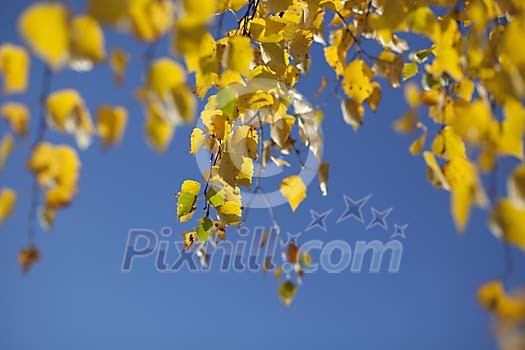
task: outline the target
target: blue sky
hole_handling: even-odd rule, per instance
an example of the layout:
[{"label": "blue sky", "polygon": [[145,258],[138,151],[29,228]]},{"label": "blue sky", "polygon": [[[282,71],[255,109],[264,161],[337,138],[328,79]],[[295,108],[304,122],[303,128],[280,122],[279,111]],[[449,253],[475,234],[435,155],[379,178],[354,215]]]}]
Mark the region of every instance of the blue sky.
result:
[{"label": "blue sky", "polygon": [[[183,179],[200,177],[195,160],[188,153],[191,126],[178,128],[173,142],[167,153],[158,154],[146,144],[143,134],[143,116],[141,106],[132,100],[132,93],[140,83],[145,64],[139,59],[146,47],[123,35],[108,32],[107,42],[127,49],[134,57],[122,89],[113,87],[110,69],[105,64],[86,74],[63,70],[53,77],[52,90],[73,87],[80,91],[92,111],[101,103],[123,104],[130,108],[129,124],[122,144],[105,152],[98,143],[80,153],[82,161],[80,192],[71,207],[59,213],[53,233],[38,232],[37,243],[43,258],[28,275],[22,275],[15,256],[24,244],[32,179],[23,167],[30,150],[30,140],[20,141],[0,178],[1,186],[12,186],[21,197],[15,212],[0,230],[0,349],[64,349],[119,348],[134,349],[156,347],[186,348],[190,346],[264,349],[288,346],[307,348],[347,345],[362,349],[390,348],[435,349],[494,348],[489,318],[476,304],[475,295],[477,287],[487,280],[500,276],[504,269],[502,244],[490,234],[485,225],[486,213],[475,209],[466,234],[456,234],[450,215],[448,194],[434,189],[426,180],[424,161],[407,153],[411,139],[395,134],[391,123],[406,110],[401,90],[384,89],[384,98],[377,113],[367,113],[364,126],[356,134],[342,119],[338,101],[332,100],[324,110],[325,160],[331,164],[328,197],[322,197],[315,181],[310,186],[307,199],[293,216],[287,205],[274,208],[282,229],[293,233],[302,232],[298,243],[313,239],[328,241],[342,239],[352,245],[359,240],[389,240],[394,224],[408,224],[400,273],[328,273],[320,272],[307,276],[291,307],[285,308],[277,298],[278,283],[272,277],[257,273],[192,273],[185,271],[164,274],[155,270],[153,257],[137,260],[131,273],[122,273],[120,269],[128,232],[131,228],[144,228],[157,232],[166,225],[174,231],[173,238],[191,226],[176,223],[176,194]],[[0,42],[21,42],[16,30],[16,17],[30,1],[9,1],[2,5]],[[38,114],[37,99],[43,68],[39,61],[32,60],[31,87],[24,96],[0,96],[0,102],[14,100],[28,102],[33,108],[33,128]],[[365,225],[353,219],[335,223],[345,208],[343,194],[355,199],[373,194],[364,209]],[[313,64],[311,73],[298,88],[309,97],[316,90],[322,76],[333,74],[325,64]],[[372,218],[371,207],[380,210],[394,208],[387,219],[388,231],[377,227],[365,231],[365,226]],[[334,209],[327,220],[328,232],[317,229],[304,232],[311,220],[310,209],[320,212]],[[514,250],[515,270],[508,282],[510,287],[523,282],[524,257]],[[265,209],[250,212],[249,227],[271,223]],[[47,140],[73,144],[71,137],[48,131]],[[156,55],[168,55],[166,38]],[[322,59],[318,46],[313,61]],[[237,241],[233,229],[228,236]],[[71,4],[78,10],[83,2]],[[0,124],[1,132],[6,130],[6,124]]]}]

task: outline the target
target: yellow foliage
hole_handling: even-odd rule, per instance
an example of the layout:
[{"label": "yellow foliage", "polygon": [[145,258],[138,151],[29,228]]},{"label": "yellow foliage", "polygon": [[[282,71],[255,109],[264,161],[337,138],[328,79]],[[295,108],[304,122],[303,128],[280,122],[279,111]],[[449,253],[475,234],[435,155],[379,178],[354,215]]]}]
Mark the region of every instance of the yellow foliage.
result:
[{"label": "yellow foliage", "polygon": [[5,94],[22,93],[26,91],[28,83],[28,79],[30,64],[29,56],[26,50],[22,47],[9,44],[0,45],[0,72],[3,76],[4,84],[3,91]]},{"label": "yellow foliage", "polygon": [[306,197],[306,187],[301,177],[293,175],[282,180],[280,190],[283,195],[289,203],[293,211],[295,211],[299,205]]},{"label": "yellow foliage", "polygon": [[46,119],[49,125],[55,129],[66,133],[73,134],[79,147],[83,148],[87,148],[91,141],[91,136],[94,130],[90,114],[86,107],[82,98],[76,90],[70,89],[56,91],[49,95],[46,101],[46,108],[47,112]]},{"label": "yellow foliage", "polygon": [[96,20],[88,16],[79,16],[72,20],[69,34],[70,36],[70,47],[71,63],[72,67],[78,70],[89,70],[94,63],[102,62],[106,56],[104,45],[104,36],[101,28]]},{"label": "yellow foliage", "polygon": [[2,225],[5,220],[12,215],[17,198],[16,193],[12,189],[8,188],[3,188],[0,192],[0,225]]},{"label": "yellow foliage", "polygon": [[28,109],[24,104],[13,102],[3,104],[0,108],[0,114],[3,118],[7,120],[11,127],[14,132],[19,136],[23,137],[27,136],[28,128],[30,117],[30,113]]},{"label": "yellow foliage", "polygon": [[118,106],[113,107],[107,105],[103,105],[98,110],[97,117],[98,133],[102,140],[103,145],[107,147],[120,142],[125,130],[128,118],[127,111],[124,107]]},{"label": "yellow foliage", "polygon": [[58,2],[43,2],[34,4],[27,8],[22,14],[19,19],[19,30],[22,36],[37,56],[38,56],[52,68],[56,70],[60,68],[66,63],[69,58],[69,54],[70,32],[68,26],[68,18],[69,14],[67,8],[62,4]]}]

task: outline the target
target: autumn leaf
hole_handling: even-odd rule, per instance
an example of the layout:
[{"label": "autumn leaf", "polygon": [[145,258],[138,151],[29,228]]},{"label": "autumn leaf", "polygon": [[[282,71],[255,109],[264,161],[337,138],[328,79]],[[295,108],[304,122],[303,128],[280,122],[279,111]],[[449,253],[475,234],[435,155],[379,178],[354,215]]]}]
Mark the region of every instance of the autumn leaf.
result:
[{"label": "autumn leaf", "polygon": [[295,211],[299,205],[306,197],[306,187],[302,179],[298,176],[291,176],[282,180],[280,190],[283,195],[288,201],[293,212]]}]

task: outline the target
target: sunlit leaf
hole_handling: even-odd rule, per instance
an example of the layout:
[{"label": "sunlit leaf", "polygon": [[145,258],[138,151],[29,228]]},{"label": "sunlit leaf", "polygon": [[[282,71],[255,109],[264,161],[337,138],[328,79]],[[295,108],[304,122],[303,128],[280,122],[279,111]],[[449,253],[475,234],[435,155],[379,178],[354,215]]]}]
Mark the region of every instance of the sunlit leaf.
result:
[{"label": "sunlit leaf", "polygon": [[0,73],[3,77],[4,83],[3,91],[5,94],[20,93],[25,92],[27,88],[30,64],[30,59],[26,50],[22,47],[9,44],[0,45]]},{"label": "sunlit leaf", "polygon": [[0,114],[3,118],[7,120],[10,125],[12,130],[19,136],[23,137],[27,136],[30,116],[28,108],[24,104],[13,102],[3,104],[0,108]]},{"label": "sunlit leaf", "polygon": [[1,173],[6,164],[14,146],[14,139],[10,134],[6,134],[2,139],[0,142],[0,171]]},{"label": "sunlit leaf", "polygon": [[126,52],[118,48],[114,48],[111,52],[109,60],[110,66],[114,73],[114,78],[116,85],[121,86],[124,82],[125,72],[130,60],[129,56]]},{"label": "sunlit leaf", "polygon": [[523,250],[525,250],[525,209],[517,208],[509,199],[503,199],[496,203],[490,216],[490,227],[493,234],[507,242],[518,247]]},{"label": "sunlit leaf", "polygon": [[69,53],[70,33],[68,25],[68,11],[62,3],[58,2],[40,2],[32,5],[25,10],[20,17],[18,22],[19,30],[22,36],[35,53],[53,69],[58,69],[66,63],[69,58]]},{"label": "sunlit leaf", "polygon": [[0,225],[2,225],[6,219],[12,215],[17,199],[17,195],[12,189],[8,188],[3,188],[0,192]]},{"label": "sunlit leaf", "polygon": [[66,89],[57,91],[49,95],[46,101],[46,106],[47,114],[46,119],[49,125],[55,129],[61,131],[74,135],[78,146],[82,148],[87,148],[91,141],[91,136],[94,130],[90,114],[85,105],[84,101],[78,92],[72,89]]},{"label": "sunlit leaf", "polygon": [[102,30],[98,23],[94,18],[87,16],[80,16],[72,19],[70,30],[70,51],[71,59],[70,64],[73,69],[83,71],[91,69],[93,64],[102,62],[106,56],[104,45],[104,35]]},{"label": "sunlit leaf", "polygon": [[280,191],[283,195],[288,201],[293,212],[295,211],[299,205],[306,197],[306,187],[301,177],[297,176],[291,176],[282,180],[280,188]]},{"label": "sunlit leaf", "polygon": [[126,108],[119,106],[102,105],[98,110],[97,115],[98,133],[102,140],[103,145],[106,147],[119,143],[122,139],[126,126],[128,117]]},{"label": "sunlit leaf", "polygon": [[200,191],[200,183],[190,180],[185,180],[182,185],[180,191],[178,194],[177,215],[180,221],[181,222],[185,222],[192,218],[193,215],[196,208],[196,202],[197,196]]}]

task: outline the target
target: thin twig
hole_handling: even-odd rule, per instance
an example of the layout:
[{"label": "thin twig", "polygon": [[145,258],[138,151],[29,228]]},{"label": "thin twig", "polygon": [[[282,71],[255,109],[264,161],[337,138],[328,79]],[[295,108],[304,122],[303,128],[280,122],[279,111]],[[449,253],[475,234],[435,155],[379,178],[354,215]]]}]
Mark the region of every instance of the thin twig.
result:
[{"label": "thin twig", "polygon": [[[40,110],[40,119],[35,140],[31,148],[34,152],[36,148],[44,139],[47,127],[45,107],[46,99],[49,94],[51,85],[52,71],[49,66],[46,66],[43,73],[41,90],[38,102]],[[36,221],[39,199],[39,186],[37,177],[35,176],[33,180],[30,206],[28,216],[28,225],[27,234],[29,243],[34,242],[36,227]]]}]

